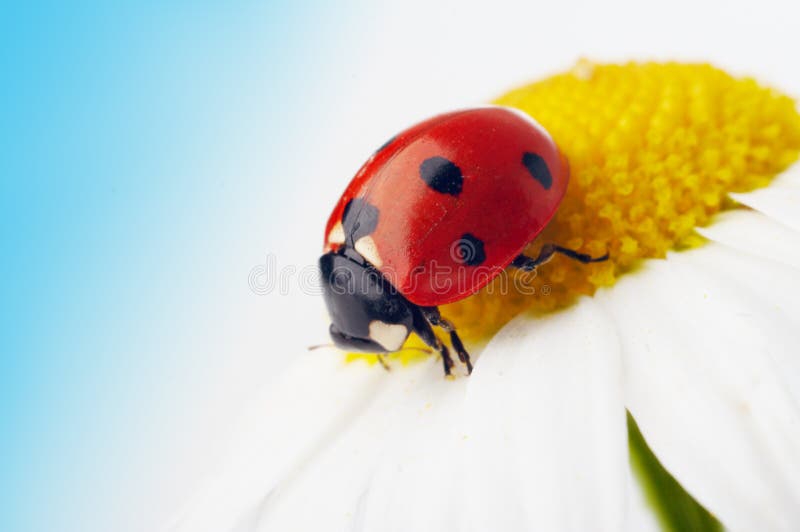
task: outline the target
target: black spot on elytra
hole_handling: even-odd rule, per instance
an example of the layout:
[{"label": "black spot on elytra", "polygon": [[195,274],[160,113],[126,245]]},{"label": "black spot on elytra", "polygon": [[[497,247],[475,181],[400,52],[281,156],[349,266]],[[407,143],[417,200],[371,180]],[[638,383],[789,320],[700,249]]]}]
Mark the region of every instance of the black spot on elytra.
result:
[{"label": "black spot on elytra", "polygon": [[420,175],[424,182],[434,190],[440,193],[458,196],[462,190],[463,184],[463,176],[459,167],[449,160],[440,156],[436,156],[426,159],[420,166]]},{"label": "black spot on elytra", "polygon": [[469,266],[476,266],[482,264],[486,259],[484,244],[480,239],[469,233],[465,233],[455,242],[451,248],[452,258],[457,262]]},{"label": "black spot on elytra", "polygon": [[379,212],[377,208],[360,198],[355,198],[350,200],[344,208],[342,221],[347,243],[351,246],[362,237],[371,234],[375,229],[377,225]]},{"label": "black spot on elytra", "polygon": [[534,179],[535,179],[547,190],[552,186],[552,176],[546,163],[542,157],[537,154],[530,152],[524,152],[522,159],[522,163]]}]

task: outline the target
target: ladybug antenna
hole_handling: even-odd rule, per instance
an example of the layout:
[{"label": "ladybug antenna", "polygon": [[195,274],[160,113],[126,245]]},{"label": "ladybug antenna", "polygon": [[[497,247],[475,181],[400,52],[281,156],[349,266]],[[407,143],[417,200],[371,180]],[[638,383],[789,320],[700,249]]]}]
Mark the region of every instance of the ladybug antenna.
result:
[{"label": "ladybug antenna", "polygon": [[399,351],[415,351],[424,353],[428,354],[432,354],[432,350],[425,348],[414,346],[407,346],[409,347],[404,347]]},{"label": "ladybug antenna", "polygon": [[324,344],[320,344],[314,345],[307,347],[308,351],[311,351],[326,347],[336,347],[335,344],[331,343],[328,343]]},{"label": "ladybug antenna", "polygon": [[[427,354],[431,354],[432,350],[420,347],[413,346],[409,346],[401,349],[398,351],[414,351],[421,352]],[[313,351],[321,348],[330,347],[336,347],[336,345],[332,343],[321,344],[314,345],[307,347],[308,351]]]}]

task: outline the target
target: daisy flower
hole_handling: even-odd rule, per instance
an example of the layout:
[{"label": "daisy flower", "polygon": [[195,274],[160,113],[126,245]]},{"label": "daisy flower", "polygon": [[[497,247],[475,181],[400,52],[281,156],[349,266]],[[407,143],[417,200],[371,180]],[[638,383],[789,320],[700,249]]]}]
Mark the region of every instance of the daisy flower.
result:
[{"label": "daisy flower", "polygon": [[571,183],[556,217],[527,251],[534,256],[543,243],[556,242],[595,256],[610,251],[611,261],[586,266],[558,258],[541,267],[524,292],[488,288],[441,311],[456,324],[476,359],[473,375],[446,381],[436,358],[407,349],[389,359],[390,373],[378,367],[374,356],[307,353],[298,345],[298,361],[252,407],[235,438],[229,460],[170,527],[183,532],[349,530],[379,531],[618,530],[797,530],[800,514],[800,170],[790,168],[800,149],[800,120],[793,100],[750,79],[738,79],[708,65],[656,64],[597,65],[582,61],[571,71],[511,91],[495,101],[530,114],[549,131],[571,164]]}]

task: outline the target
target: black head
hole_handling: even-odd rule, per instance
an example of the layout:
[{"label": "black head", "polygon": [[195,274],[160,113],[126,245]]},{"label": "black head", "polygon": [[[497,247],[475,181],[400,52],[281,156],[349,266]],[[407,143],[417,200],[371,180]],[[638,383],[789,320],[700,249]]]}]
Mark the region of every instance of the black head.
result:
[{"label": "black head", "polygon": [[328,252],[319,259],[324,298],[331,318],[330,335],[337,346],[348,350],[378,353],[396,351],[400,348],[408,336],[413,324],[412,304],[396,291],[379,271],[355,254]]}]

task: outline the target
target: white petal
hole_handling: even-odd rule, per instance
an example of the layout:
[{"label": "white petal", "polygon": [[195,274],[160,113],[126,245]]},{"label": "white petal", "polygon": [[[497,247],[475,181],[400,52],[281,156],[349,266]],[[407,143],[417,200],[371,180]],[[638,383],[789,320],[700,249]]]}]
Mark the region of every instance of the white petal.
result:
[{"label": "white petal", "polygon": [[384,386],[389,376],[383,372],[357,364],[344,365],[340,354],[319,350],[301,356],[294,366],[269,387],[268,392],[256,400],[242,420],[240,431],[230,439],[235,445],[226,464],[221,469],[221,473],[208,481],[201,493],[186,507],[179,518],[170,526],[170,530],[190,532],[216,532],[253,530],[260,517],[262,509],[277,492],[278,487],[289,481],[323,450],[325,443],[354,422],[371,404],[372,397]]},{"label": "white petal", "polygon": [[443,380],[440,365],[437,360],[431,374],[433,381],[428,383],[432,389],[417,402],[414,422],[393,433],[393,440],[385,443],[387,451],[371,479],[369,488],[363,501],[361,515],[354,530],[369,532],[375,531],[388,532],[435,532],[459,530],[460,513],[467,503],[460,494],[465,469],[471,465],[463,461],[463,447],[465,442],[461,425],[467,379],[462,378],[452,382]]},{"label": "white petal", "polygon": [[735,248],[746,254],[752,254],[770,259],[800,268],[800,233],[776,221],[757,211],[745,210],[738,210],[724,213],[718,216],[710,226],[696,229],[700,234],[709,239]]},{"label": "white petal", "polygon": [[[655,454],[685,488],[732,530],[793,530],[800,516],[800,415],[778,360],[796,355],[800,331],[783,309],[772,306],[773,293],[758,294],[727,277],[728,265],[720,261],[717,270],[702,263],[721,248],[712,243],[696,251],[670,255],[667,261],[650,261],[643,272],[623,278],[613,289],[599,293],[599,299],[613,312],[620,330],[627,403]],[[744,260],[761,261],[763,275],[785,276],[787,268],[749,256]],[[730,261],[736,262],[737,254],[728,252]],[[783,288],[797,292],[797,285]],[[744,282],[755,282],[759,279],[740,279]]]},{"label": "white petal", "polygon": [[[798,280],[800,274],[796,268],[765,260],[755,255],[751,255],[723,245],[708,245],[687,257],[697,266],[734,286],[737,293],[748,298],[750,312],[759,314],[759,317],[778,329],[778,333],[770,336],[770,340],[778,345],[770,344],[769,354],[778,366],[778,372],[796,403],[800,406],[800,356],[791,339],[796,337],[793,332],[800,330],[800,286]],[[800,247],[800,234],[796,234],[796,241],[790,245],[795,248]]]},{"label": "white petal", "polygon": [[768,187],[779,187],[796,185],[800,185],[800,163],[795,163],[778,175]]},{"label": "white petal", "polygon": [[760,189],[746,194],[729,194],[732,198],[741,203],[759,211],[779,222],[800,232],[800,185],[792,182]]},{"label": "white petal", "polygon": [[591,299],[582,299],[578,304],[564,312],[538,319],[522,315],[507,325],[486,347],[468,384],[466,407],[466,505],[463,509],[464,530],[621,530],[624,520],[628,467],[625,411],[622,403],[618,340],[613,325],[604,312]]},{"label": "white petal", "polygon": [[[392,372],[379,389],[367,401],[368,407],[361,416],[330,440],[326,448],[281,486],[261,510],[256,530],[264,532],[278,530],[282,532],[318,530],[398,530],[382,510],[394,508],[397,501],[391,499],[392,494],[402,501],[403,493],[390,493],[384,482],[392,477],[378,473],[381,464],[389,464],[416,455],[421,458],[433,450],[427,446],[435,442],[423,442],[418,439],[426,427],[446,419],[448,398],[453,395],[463,397],[463,384],[444,380],[438,361],[433,360]],[[417,489],[415,484],[440,482],[423,469],[422,475],[406,482],[406,489]]]},{"label": "white petal", "polygon": [[627,477],[627,500],[625,530],[629,532],[660,532],[662,528],[659,523],[653,510],[646,499],[642,487],[631,470]]}]

